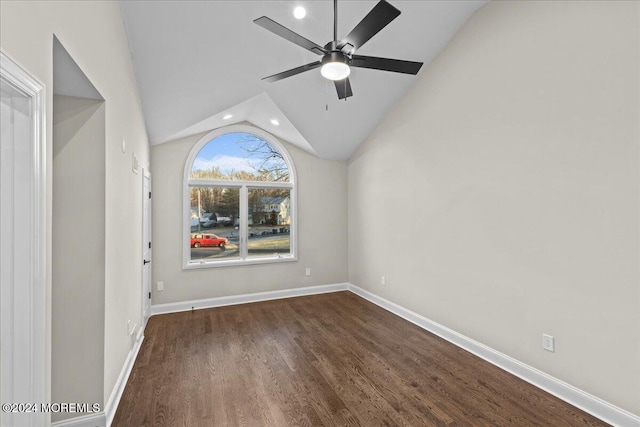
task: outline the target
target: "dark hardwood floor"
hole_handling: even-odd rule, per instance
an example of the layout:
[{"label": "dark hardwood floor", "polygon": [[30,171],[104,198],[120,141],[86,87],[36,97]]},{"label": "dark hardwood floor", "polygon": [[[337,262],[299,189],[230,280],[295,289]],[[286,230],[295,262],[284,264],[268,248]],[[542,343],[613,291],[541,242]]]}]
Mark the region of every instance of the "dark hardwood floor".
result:
[{"label": "dark hardwood floor", "polygon": [[349,292],[334,293],[156,316],[149,320],[143,344],[118,407],[112,426],[352,426],[606,426],[601,421]]}]

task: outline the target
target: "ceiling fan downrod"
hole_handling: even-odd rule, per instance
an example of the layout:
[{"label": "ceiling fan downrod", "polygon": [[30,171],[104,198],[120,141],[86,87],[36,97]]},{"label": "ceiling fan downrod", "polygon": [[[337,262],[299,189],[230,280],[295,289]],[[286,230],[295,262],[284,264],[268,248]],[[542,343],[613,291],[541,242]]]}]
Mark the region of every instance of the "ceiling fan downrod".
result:
[{"label": "ceiling fan downrod", "polygon": [[333,39],[336,43],[338,41],[337,36],[337,16],[338,12],[337,7],[337,0],[334,0],[334,22],[333,35]]}]

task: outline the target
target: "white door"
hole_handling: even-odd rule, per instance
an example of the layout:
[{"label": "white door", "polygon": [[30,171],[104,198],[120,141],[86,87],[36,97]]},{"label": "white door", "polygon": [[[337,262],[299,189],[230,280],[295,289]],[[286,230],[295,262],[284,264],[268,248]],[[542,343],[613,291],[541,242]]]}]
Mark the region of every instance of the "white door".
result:
[{"label": "white door", "polygon": [[143,170],[143,216],[142,220],[143,236],[142,242],[143,244],[143,272],[142,277],[143,287],[143,329],[150,315],[151,297],[151,261],[152,253],[151,230],[151,187],[150,174]]},{"label": "white door", "polygon": [[[3,404],[34,403],[45,402],[46,392],[47,361],[45,343],[47,334],[45,316],[48,312],[46,298],[45,259],[47,240],[45,232],[44,153],[44,86],[1,51],[0,54],[0,308],[0,395]],[[9,407],[9,411],[0,411],[0,426],[41,426],[48,422],[46,414],[18,412],[19,407]]]}]

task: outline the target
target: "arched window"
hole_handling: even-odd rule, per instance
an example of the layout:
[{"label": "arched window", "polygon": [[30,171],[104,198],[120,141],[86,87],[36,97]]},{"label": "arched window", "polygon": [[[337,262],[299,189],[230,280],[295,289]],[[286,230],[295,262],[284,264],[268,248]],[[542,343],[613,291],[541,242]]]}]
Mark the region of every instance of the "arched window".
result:
[{"label": "arched window", "polygon": [[183,262],[184,268],[194,268],[288,261],[296,261],[296,199],[295,170],[289,154],[275,138],[262,130],[249,126],[236,125],[212,131],[197,142],[187,158],[184,174],[184,223]]}]

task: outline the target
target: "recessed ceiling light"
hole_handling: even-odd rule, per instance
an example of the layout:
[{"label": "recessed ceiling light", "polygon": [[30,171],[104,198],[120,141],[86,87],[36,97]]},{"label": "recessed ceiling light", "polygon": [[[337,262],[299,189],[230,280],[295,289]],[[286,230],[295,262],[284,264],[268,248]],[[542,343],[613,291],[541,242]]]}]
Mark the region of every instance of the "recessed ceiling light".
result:
[{"label": "recessed ceiling light", "polygon": [[280,124],[278,120],[276,119],[271,119],[270,121],[273,125],[278,126]]},{"label": "recessed ceiling light", "polygon": [[224,120],[228,120],[232,118],[234,116],[230,114],[226,114],[222,119]]},{"label": "recessed ceiling light", "polygon": [[296,19],[303,19],[306,15],[306,10],[305,8],[301,6],[297,6],[294,10],[293,14]]}]

